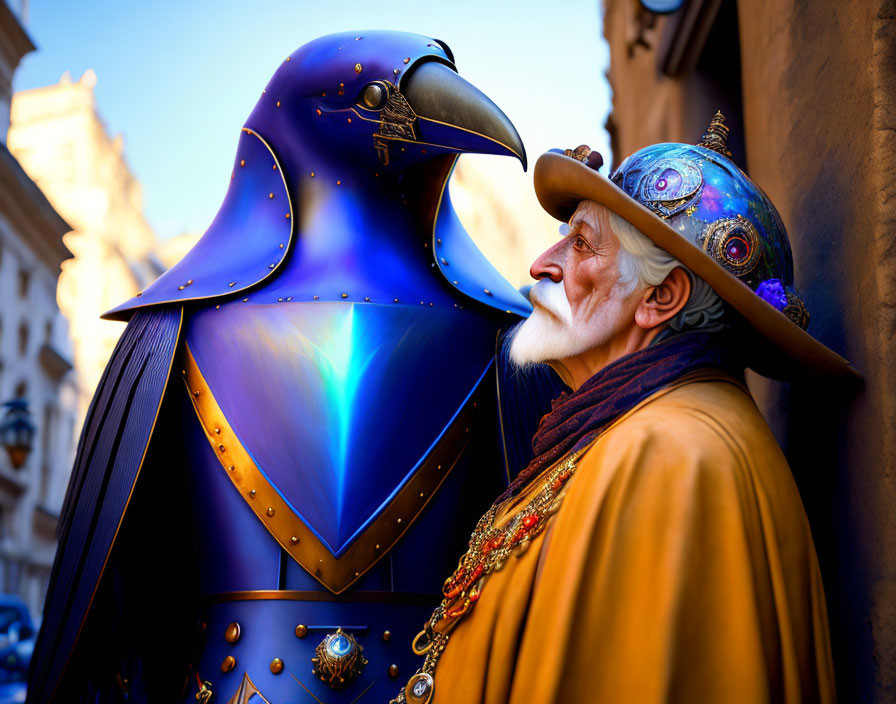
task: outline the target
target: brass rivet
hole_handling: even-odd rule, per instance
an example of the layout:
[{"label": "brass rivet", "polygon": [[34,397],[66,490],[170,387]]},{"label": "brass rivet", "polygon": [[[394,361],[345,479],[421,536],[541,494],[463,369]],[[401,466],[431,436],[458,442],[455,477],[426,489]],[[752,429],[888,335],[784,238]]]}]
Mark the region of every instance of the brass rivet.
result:
[{"label": "brass rivet", "polygon": [[283,302],[284,299],[281,297],[277,298],[278,302]]},{"label": "brass rivet", "polygon": [[277,101],[276,103],[276,107],[278,107],[278,109],[281,105],[280,101]]},{"label": "brass rivet", "polygon": [[270,669],[273,674],[279,674],[282,672],[284,665],[282,659],[278,658],[274,658],[270,664]]},{"label": "brass rivet", "polygon": [[286,60],[286,62],[289,62],[291,59],[291,57],[287,57]]},{"label": "brass rivet", "polygon": [[362,65],[360,63],[356,63],[354,67],[355,72],[360,74],[363,69]]},{"label": "brass rivet", "polygon": [[269,199],[273,199],[274,198],[274,194],[273,193],[269,193]]},{"label": "brass rivet", "polygon": [[218,450],[223,453],[225,451],[225,447],[223,444],[219,444],[218,446]]},{"label": "brass rivet", "polygon": [[484,293],[487,295],[491,296],[492,294],[488,288],[484,289]]},{"label": "brass rivet", "polygon": [[277,169],[277,165],[275,164],[273,164],[272,167],[273,170],[276,170]]},{"label": "brass rivet", "polygon": [[307,626],[303,624],[298,624],[295,630],[296,637],[303,638],[307,635],[308,631]]},{"label": "brass rivet", "polygon": [[216,434],[220,434],[221,432],[221,431],[220,427],[216,427],[214,431]]},{"label": "brass rivet", "polygon": [[143,292],[138,292],[136,295],[137,297],[141,297],[143,294]]},{"label": "brass rivet", "polygon": [[447,260],[443,257],[441,259],[440,257],[440,261],[443,265],[447,265],[448,264]]},{"label": "brass rivet", "polygon": [[322,113],[322,112],[319,108],[317,110],[316,108],[316,113],[319,117]]},{"label": "brass rivet", "polygon": [[275,513],[275,509],[272,507],[268,507],[266,511],[267,516],[272,517],[273,517]]},{"label": "brass rivet", "polygon": [[424,498],[424,492],[420,492],[420,495],[419,493],[420,498]]},{"label": "brass rivet", "polygon": [[231,471],[234,471],[235,467],[235,465],[231,465],[227,468]]},{"label": "brass rivet", "polygon": [[356,571],[355,573],[355,577],[359,577],[360,576],[360,572]]},{"label": "brass rivet", "polygon": [[186,282],[186,285],[188,285],[188,286],[193,284],[193,280],[191,279]]},{"label": "brass rivet", "polygon": [[385,630],[382,635],[382,639],[385,641],[389,641],[391,637],[391,633],[389,630]]},{"label": "brass rivet", "polygon": [[441,244],[442,242],[441,238],[438,238],[437,240],[437,244]]},{"label": "brass rivet", "polygon": [[337,180],[336,183],[337,186],[341,185],[341,180]]},{"label": "brass rivet", "polygon": [[344,300],[345,299],[348,297],[348,294],[346,293],[342,293],[341,296]]},{"label": "brass rivet", "polygon": [[359,36],[354,40],[358,41],[364,38],[361,36]]},{"label": "brass rivet", "polygon": [[365,297],[365,299],[363,299],[367,302],[370,302],[370,297]]},{"label": "brass rivet", "polygon": [[399,73],[400,72],[397,68],[393,70],[393,74],[397,76]]},{"label": "brass rivet", "polygon": [[194,391],[193,393],[194,397],[198,398],[200,394],[200,392],[198,391]]},{"label": "brass rivet", "polygon": [[511,314],[511,309],[510,311],[509,309],[505,311],[507,314]]},{"label": "brass rivet", "polygon": [[310,175],[312,178],[315,177],[315,172],[311,171],[313,172],[310,172]]},{"label": "brass rivet", "polygon": [[313,300],[319,300],[319,296],[315,295],[313,296]]},{"label": "brass rivet", "polygon": [[178,290],[184,290],[185,288],[185,286],[184,285],[180,285],[179,287],[178,285]]},{"label": "brass rivet", "polygon": [[453,283],[455,285],[459,285],[457,280],[454,280]]},{"label": "brass rivet", "polygon": [[438,466],[437,464],[437,470],[441,470],[442,466],[440,463]]},{"label": "brass rivet", "polygon": [[376,544],[375,547],[376,550],[379,550],[381,548],[380,544]]},{"label": "brass rivet", "polygon": [[243,298],[245,299],[242,299],[243,302],[248,302],[248,298]]},{"label": "brass rivet", "polygon": [[269,269],[274,269],[275,267],[275,263],[273,263],[269,265]]},{"label": "brass rivet", "polygon": [[348,123],[352,123],[352,121],[351,117],[348,117],[347,120]]},{"label": "brass rivet", "polygon": [[250,497],[254,498],[256,495],[256,491],[255,489],[251,489],[249,493]]},{"label": "brass rivet", "polygon": [[222,662],[220,668],[222,673],[227,673],[234,669],[236,665],[236,659],[232,656],[228,655]]},{"label": "brass rivet", "polygon": [[233,287],[234,286],[236,282],[231,282],[227,285],[230,287]]},{"label": "brass rivet", "polygon": [[393,678],[397,677],[399,673],[399,669],[397,665],[393,664],[389,666],[388,672],[389,676]]},{"label": "brass rivet", "polygon": [[216,305],[215,308],[217,310],[221,309],[220,308],[220,305]]},{"label": "brass rivet", "polygon": [[290,543],[294,545],[298,543],[299,542],[299,538],[296,536],[292,536],[290,539]]},{"label": "brass rivet", "polygon": [[227,628],[225,632],[225,638],[226,642],[231,643],[235,643],[239,640],[241,633],[241,628],[239,622],[232,622]]},{"label": "brass rivet", "polygon": [[245,166],[245,160],[241,160],[240,162],[240,166],[243,167]]},{"label": "brass rivet", "polygon": [[287,302],[292,301],[293,299],[293,297],[291,296],[286,298]]},{"label": "brass rivet", "polygon": [[286,213],[285,216],[286,219],[289,219],[290,218],[290,214],[288,213]]},{"label": "brass rivet", "polygon": [[398,524],[401,524],[402,522],[402,518],[398,518],[397,521]]},{"label": "brass rivet", "polygon": [[396,297],[394,300],[395,303],[398,303],[399,301],[398,297],[397,299]]}]

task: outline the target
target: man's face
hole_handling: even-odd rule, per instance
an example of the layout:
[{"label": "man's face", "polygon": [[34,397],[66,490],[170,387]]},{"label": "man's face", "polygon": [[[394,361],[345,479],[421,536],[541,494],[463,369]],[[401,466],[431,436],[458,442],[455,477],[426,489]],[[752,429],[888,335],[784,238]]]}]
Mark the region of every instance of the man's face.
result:
[{"label": "man's face", "polygon": [[610,228],[606,209],[597,203],[582,201],[570,221],[568,233],[534,262],[530,270],[531,277],[539,280],[529,294],[535,310],[515,331],[510,351],[512,360],[521,366],[530,363],[563,361],[607,344],[632,322],[641,290],[629,291],[627,286],[620,285],[617,258],[620,248],[619,241]]}]

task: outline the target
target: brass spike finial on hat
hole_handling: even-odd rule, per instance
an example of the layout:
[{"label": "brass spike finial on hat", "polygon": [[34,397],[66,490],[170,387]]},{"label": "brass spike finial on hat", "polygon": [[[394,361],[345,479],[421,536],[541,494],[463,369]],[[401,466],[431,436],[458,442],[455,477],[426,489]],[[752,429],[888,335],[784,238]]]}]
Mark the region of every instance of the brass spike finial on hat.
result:
[{"label": "brass spike finial on hat", "polygon": [[729,135],[730,129],[725,123],[725,117],[719,109],[712,119],[706,131],[702,136],[697,145],[713,150],[725,156],[730,158],[732,155],[727,145],[727,140]]}]

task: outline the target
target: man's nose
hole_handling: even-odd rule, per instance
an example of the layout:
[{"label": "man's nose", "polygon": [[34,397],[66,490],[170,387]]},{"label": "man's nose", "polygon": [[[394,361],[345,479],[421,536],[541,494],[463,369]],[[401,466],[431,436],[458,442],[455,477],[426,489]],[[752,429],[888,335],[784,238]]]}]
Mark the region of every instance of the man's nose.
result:
[{"label": "man's nose", "polygon": [[530,276],[534,279],[539,280],[547,278],[558,284],[563,278],[563,269],[560,262],[559,249],[562,241],[554,245],[539,256],[534,262],[530,268]]}]

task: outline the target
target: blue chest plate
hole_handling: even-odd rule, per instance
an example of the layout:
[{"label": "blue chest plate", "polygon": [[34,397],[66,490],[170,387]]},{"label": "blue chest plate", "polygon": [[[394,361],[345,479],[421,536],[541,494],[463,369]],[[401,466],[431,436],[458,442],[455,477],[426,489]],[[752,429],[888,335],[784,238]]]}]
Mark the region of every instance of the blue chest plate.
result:
[{"label": "blue chest plate", "polygon": [[[493,363],[495,327],[487,316],[446,306],[418,306],[320,302],[270,305],[233,305],[191,315],[186,334],[187,348],[195,366],[188,379],[198,411],[223,468],[274,536],[304,566],[332,563],[334,573],[313,574],[332,591],[341,592],[404,532],[450,471],[465,444],[475,412],[471,395]],[[371,553],[362,539],[371,530],[376,539]],[[202,405],[212,396],[216,411]]]}]

